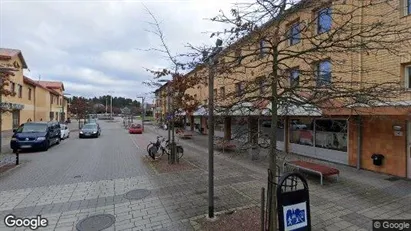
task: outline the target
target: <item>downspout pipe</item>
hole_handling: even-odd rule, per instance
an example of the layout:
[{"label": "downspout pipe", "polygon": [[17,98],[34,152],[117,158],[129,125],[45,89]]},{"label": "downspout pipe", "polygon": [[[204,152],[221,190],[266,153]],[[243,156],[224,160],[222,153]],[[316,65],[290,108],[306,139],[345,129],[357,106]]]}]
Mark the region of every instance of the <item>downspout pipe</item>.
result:
[{"label": "downspout pipe", "polygon": [[360,170],[361,168],[361,157],[362,151],[361,153],[362,147],[362,123],[361,116],[358,116],[357,119],[357,169]]}]

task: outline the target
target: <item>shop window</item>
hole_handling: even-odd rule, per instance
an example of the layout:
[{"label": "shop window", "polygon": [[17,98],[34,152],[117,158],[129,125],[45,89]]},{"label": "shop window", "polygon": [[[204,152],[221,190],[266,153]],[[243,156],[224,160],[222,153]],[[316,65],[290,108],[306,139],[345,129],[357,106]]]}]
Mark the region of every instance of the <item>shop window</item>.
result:
[{"label": "shop window", "polygon": [[306,119],[294,119],[290,121],[290,127],[289,125],[290,133],[290,143],[298,144],[302,145],[313,146],[314,144],[314,131],[313,127],[314,121],[313,119],[308,118]]},{"label": "shop window", "polygon": [[315,120],[315,128],[316,132],[315,137],[315,146],[321,148],[322,148],[347,152],[347,128],[348,124],[346,120]]}]

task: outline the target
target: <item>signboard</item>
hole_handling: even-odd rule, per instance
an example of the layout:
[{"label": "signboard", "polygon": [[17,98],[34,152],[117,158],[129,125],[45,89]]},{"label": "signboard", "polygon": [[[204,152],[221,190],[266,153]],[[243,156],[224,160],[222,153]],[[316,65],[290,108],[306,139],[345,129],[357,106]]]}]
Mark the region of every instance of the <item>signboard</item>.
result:
[{"label": "signboard", "polygon": [[24,105],[22,104],[17,104],[4,102],[0,104],[0,106],[2,109],[9,110],[20,110],[24,109]]},{"label": "signboard", "polygon": [[[292,172],[284,175],[280,178],[277,187],[277,207],[278,213],[279,227],[281,231],[311,231],[310,210],[308,185],[306,180],[300,173],[296,172]],[[303,185],[302,189],[296,189],[297,182],[301,182]],[[287,188],[292,190],[286,191]]]}]

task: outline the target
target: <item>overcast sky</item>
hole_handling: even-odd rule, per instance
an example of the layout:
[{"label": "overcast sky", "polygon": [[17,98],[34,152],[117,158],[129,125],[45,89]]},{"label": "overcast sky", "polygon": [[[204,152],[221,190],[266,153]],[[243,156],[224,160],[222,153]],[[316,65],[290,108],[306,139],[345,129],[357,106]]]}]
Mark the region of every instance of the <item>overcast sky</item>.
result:
[{"label": "overcast sky", "polygon": [[63,81],[68,94],[90,97],[106,94],[110,91],[114,91],[113,95],[134,98],[138,95],[146,94],[154,90],[144,86],[142,82],[153,77],[142,68],[159,68],[169,64],[159,53],[142,51],[138,49],[158,48],[160,44],[156,36],[146,31],[151,28],[148,23],[151,19],[145,10],[143,4],[147,6],[156,16],[160,21],[170,47],[175,53],[182,52],[187,41],[194,44],[214,44],[206,32],[223,26],[204,19],[216,16],[221,8],[226,12],[236,0],[196,0],[174,1],[130,1],[51,0],[0,0],[1,4],[0,9],[0,46],[4,48],[21,49],[31,72],[25,74],[34,79],[51,80]]}]

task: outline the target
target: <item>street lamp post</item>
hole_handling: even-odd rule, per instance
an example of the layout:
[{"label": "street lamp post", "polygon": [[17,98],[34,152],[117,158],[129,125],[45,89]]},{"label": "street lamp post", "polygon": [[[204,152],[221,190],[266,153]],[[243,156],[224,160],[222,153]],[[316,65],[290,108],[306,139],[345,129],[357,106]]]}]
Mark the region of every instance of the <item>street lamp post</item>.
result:
[{"label": "street lamp post", "polygon": [[209,81],[208,85],[209,89],[209,102],[208,109],[209,107],[208,118],[208,124],[209,129],[208,134],[208,147],[209,161],[208,165],[209,169],[208,181],[209,185],[208,192],[208,205],[209,209],[208,214],[209,218],[214,218],[214,83],[215,67],[216,61],[215,57],[221,50],[222,40],[217,39],[216,43],[216,47],[215,47],[209,56],[207,52],[203,53],[205,62],[208,62],[209,70]]},{"label": "street lamp post", "polygon": [[114,119],[111,117],[113,117],[112,112],[113,114],[112,105],[113,107],[112,102],[112,93],[114,93],[114,91],[109,91],[110,95],[110,120]]}]

